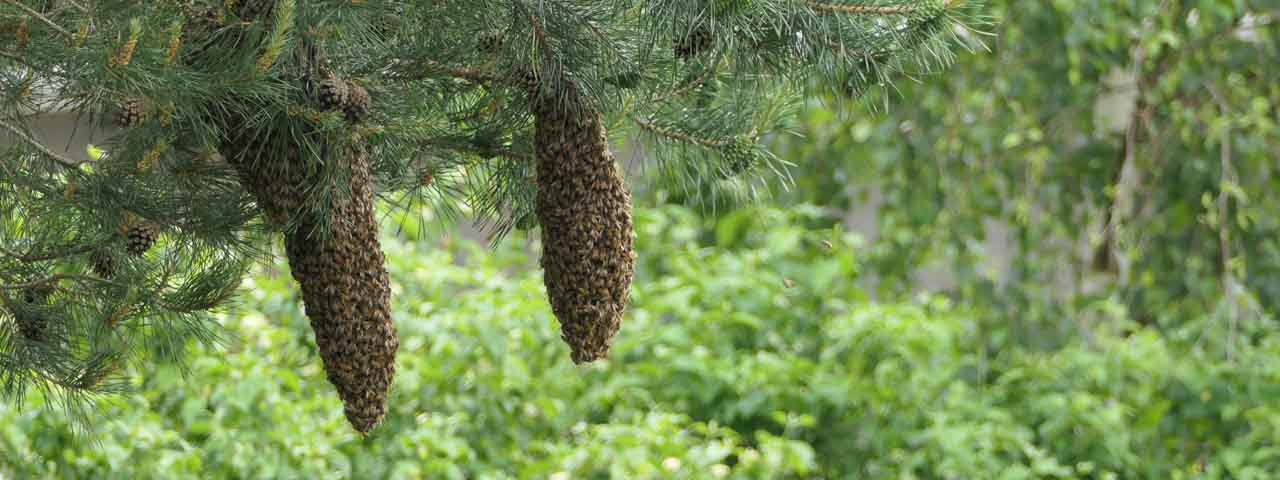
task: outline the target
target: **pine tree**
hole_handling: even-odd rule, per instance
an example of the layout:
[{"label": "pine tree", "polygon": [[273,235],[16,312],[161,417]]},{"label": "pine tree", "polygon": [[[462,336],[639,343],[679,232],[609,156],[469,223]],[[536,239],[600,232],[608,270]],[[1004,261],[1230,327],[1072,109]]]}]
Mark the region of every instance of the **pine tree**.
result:
[{"label": "pine tree", "polygon": [[[976,3],[959,0],[565,0],[475,0],[452,2],[301,0],[166,1],[6,0],[0,3],[3,129],[8,137],[0,184],[0,393],[17,401],[32,387],[78,402],[89,392],[106,391],[131,362],[178,359],[189,339],[215,340],[213,313],[229,304],[249,267],[267,257],[280,236],[326,369],[355,428],[365,434],[384,417],[398,345],[391,316],[389,282],[378,240],[377,204],[394,209],[431,209],[450,218],[470,213],[499,238],[514,228],[541,227],[546,289],[575,363],[604,358],[622,321],[634,268],[630,192],[609,145],[623,134],[645,139],[661,180],[680,185],[697,203],[753,193],[758,182],[785,181],[786,164],[758,144],[764,136],[783,131],[801,99],[823,90],[843,99],[884,83],[899,73],[921,74],[947,65],[951,46],[971,44]],[[32,117],[55,109],[119,129],[96,142],[106,154],[80,161],[30,132]]]}]

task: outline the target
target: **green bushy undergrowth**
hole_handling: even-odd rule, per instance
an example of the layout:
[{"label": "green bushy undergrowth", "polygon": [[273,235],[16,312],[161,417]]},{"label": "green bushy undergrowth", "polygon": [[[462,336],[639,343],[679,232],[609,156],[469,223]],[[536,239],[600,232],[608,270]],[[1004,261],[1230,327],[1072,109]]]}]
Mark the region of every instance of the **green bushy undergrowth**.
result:
[{"label": "green bushy undergrowth", "polygon": [[171,365],[135,372],[133,392],[102,402],[93,433],[76,438],[63,415],[33,399],[23,409],[0,404],[0,477],[31,478],[767,478],[1272,478],[1280,469],[1280,347],[1274,336],[1260,336],[1228,356],[1204,345],[1171,341],[1155,331],[1099,327],[1053,351],[1011,346],[984,315],[938,297],[872,302],[858,286],[857,239],[839,232],[805,230],[804,211],[753,210],[733,215],[708,230],[687,210],[671,208],[637,212],[641,264],[631,309],[609,360],[585,367],[573,367],[545,300],[535,259],[516,237],[494,252],[463,243],[441,245],[386,239],[401,343],[399,371],[387,420],[368,440],[351,432],[322,370],[287,273],[262,272],[247,287],[242,307],[223,320],[232,337],[225,348],[194,348],[185,375]]}]

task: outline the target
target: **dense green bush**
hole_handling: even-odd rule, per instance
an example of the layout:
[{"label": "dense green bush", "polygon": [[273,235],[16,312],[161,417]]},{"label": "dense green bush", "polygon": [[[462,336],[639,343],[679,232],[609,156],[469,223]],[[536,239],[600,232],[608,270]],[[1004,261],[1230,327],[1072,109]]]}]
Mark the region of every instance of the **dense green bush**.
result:
[{"label": "dense green bush", "polygon": [[444,245],[387,239],[403,348],[388,421],[366,440],[351,432],[323,374],[286,272],[266,271],[253,279],[242,308],[225,316],[228,339],[224,348],[195,348],[186,375],[171,366],[136,372],[132,393],[104,400],[92,433],[78,438],[63,415],[34,398],[22,409],[0,404],[0,478],[704,478],[1272,478],[1280,462],[1280,343],[1266,335],[1226,356],[1193,340],[1170,340],[1148,329],[1097,328],[1091,339],[1048,351],[1010,345],[988,315],[931,296],[898,303],[872,303],[858,287],[859,242],[841,231],[801,228],[814,209],[740,211],[707,229],[696,216],[681,208],[637,212],[642,264],[631,311],[609,361],[585,367],[573,367],[544,298],[535,260],[517,238],[494,252],[461,242]]}]

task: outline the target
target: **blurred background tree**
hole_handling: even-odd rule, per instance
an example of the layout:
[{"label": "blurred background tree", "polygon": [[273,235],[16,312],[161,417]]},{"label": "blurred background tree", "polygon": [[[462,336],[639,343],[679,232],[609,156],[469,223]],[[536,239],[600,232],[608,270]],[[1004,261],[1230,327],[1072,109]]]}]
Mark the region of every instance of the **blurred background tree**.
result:
[{"label": "blurred background tree", "polygon": [[[993,36],[991,55],[965,55],[963,68],[894,85],[891,93],[911,100],[892,104],[884,116],[850,115],[814,99],[798,138],[779,137],[776,153],[794,163],[795,187],[779,193],[787,202],[815,204],[830,208],[819,224],[862,225],[871,238],[865,251],[878,293],[890,297],[921,289],[944,289],[964,304],[985,305],[1007,320],[1007,333],[1027,342],[1051,345],[1100,327],[1126,330],[1150,324],[1171,335],[1200,337],[1220,348],[1253,341],[1275,327],[1271,319],[1280,303],[1280,134],[1277,121],[1280,51],[1274,2],[1168,1],[1111,2],[1066,0],[1040,3],[996,2],[990,7],[1000,23]],[[1103,317],[1129,319],[1118,324]]]}]

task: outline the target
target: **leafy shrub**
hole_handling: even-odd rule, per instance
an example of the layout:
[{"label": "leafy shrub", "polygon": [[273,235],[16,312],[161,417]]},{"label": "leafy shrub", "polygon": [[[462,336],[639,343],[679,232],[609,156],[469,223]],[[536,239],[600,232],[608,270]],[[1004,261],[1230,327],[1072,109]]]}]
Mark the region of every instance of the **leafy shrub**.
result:
[{"label": "leafy shrub", "polygon": [[1011,345],[998,334],[991,315],[930,296],[903,302],[873,302],[859,287],[858,240],[840,231],[803,228],[813,209],[741,211],[706,229],[692,213],[675,207],[637,212],[641,264],[632,308],[609,361],[575,368],[544,299],[536,259],[518,238],[493,252],[467,243],[434,244],[387,239],[402,344],[397,381],[386,423],[365,440],[352,433],[324,376],[286,273],[268,268],[252,280],[243,307],[224,316],[230,340],[221,348],[196,348],[185,373],[170,365],[134,371],[132,393],[103,400],[92,433],[77,438],[65,416],[36,396],[23,409],[0,404],[0,474],[23,478],[139,478],[575,478],[1268,478],[1280,465],[1280,341],[1267,334],[1227,355],[1145,329],[1125,335],[1104,327],[1049,351]]}]

